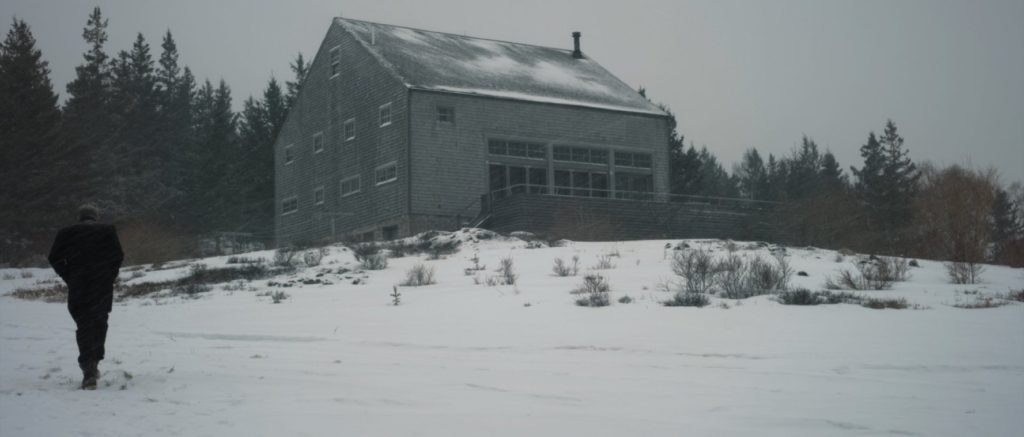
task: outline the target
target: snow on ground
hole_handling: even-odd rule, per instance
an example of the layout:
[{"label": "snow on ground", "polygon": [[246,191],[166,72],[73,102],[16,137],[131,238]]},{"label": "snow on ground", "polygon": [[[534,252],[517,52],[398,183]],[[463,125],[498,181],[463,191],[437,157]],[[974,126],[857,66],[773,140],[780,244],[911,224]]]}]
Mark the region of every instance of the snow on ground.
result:
[{"label": "snow on ground", "polygon": [[[317,278],[332,282],[279,288],[255,280],[251,290],[214,290],[195,300],[177,297],[139,298],[114,304],[100,390],[80,392],[73,324],[63,305],[24,301],[5,294],[53,276],[44,269],[31,270],[32,278],[21,278],[21,270],[0,270],[0,395],[0,436],[414,435],[419,436],[485,435],[494,436],[842,435],[999,436],[1020,435],[1024,423],[1024,305],[1015,303],[992,309],[961,309],[950,305],[970,298],[957,290],[994,294],[1024,287],[1024,270],[988,266],[980,285],[948,285],[942,263],[925,261],[891,291],[863,292],[875,296],[901,296],[927,310],[873,310],[854,305],[784,306],[765,295],[740,301],[716,299],[708,308],[662,307],[658,284],[671,278],[669,241],[570,243],[562,247],[528,249],[521,239],[479,240],[466,233],[461,251],[440,261],[418,256],[391,259],[387,270],[338,275],[338,269],[358,266],[349,251],[334,246],[322,265],[271,281]],[[569,292],[582,278],[552,276],[552,259],[579,255],[583,268],[595,265],[600,255],[617,252],[613,269],[601,271],[612,285],[613,305],[605,308],[578,308]],[[792,267],[810,276],[793,278],[792,285],[820,289],[825,279],[852,259],[837,264],[835,251],[790,248]],[[475,253],[488,268],[478,273],[484,282],[503,257],[512,257],[520,279],[515,287],[478,285],[464,273]],[[391,306],[391,290],[415,262],[436,268],[437,285],[401,288],[401,306]],[[165,280],[187,275],[187,262],[174,269],[144,272],[132,282]],[[281,289],[291,297],[275,305],[264,292]],[[724,253],[722,242],[688,242]],[[199,261],[212,267],[227,265],[227,256]],[[629,305],[613,302],[624,294],[637,299]],[[245,255],[271,259],[272,251]],[[765,248],[738,253],[769,255]]]}]

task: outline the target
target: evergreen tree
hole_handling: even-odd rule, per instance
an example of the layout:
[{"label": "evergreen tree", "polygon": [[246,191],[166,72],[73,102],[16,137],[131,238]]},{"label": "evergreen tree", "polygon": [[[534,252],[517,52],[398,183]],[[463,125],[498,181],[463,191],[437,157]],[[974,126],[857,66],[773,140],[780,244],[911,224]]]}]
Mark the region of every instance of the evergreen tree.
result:
[{"label": "evergreen tree", "polygon": [[[46,200],[53,198],[45,187],[57,174],[51,171],[51,160],[58,157],[56,140],[61,118],[52,84],[50,80],[48,63],[44,60],[28,25],[15,17],[5,39],[0,45],[0,187],[0,236],[0,252],[18,256],[34,241],[39,241],[44,237],[31,234],[46,226],[48,210],[52,207]],[[12,260],[0,258],[0,263]]]},{"label": "evergreen tree", "polygon": [[831,151],[827,151],[822,156],[820,170],[818,177],[820,183],[824,189],[831,191],[845,189],[848,184],[848,180],[840,165]]},{"label": "evergreen tree", "polygon": [[912,215],[912,200],[917,191],[920,175],[909,156],[909,151],[903,147],[904,140],[897,132],[896,126],[892,120],[888,120],[883,134],[879,141],[883,149],[884,165],[882,174],[885,185],[887,187],[885,201],[883,205],[884,213],[882,217],[884,224],[892,229],[901,229],[909,225]]},{"label": "evergreen tree", "polygon": [[190,159],[192,137],[191,132],[192,125],[191,112],[192,97],[195,91],[195,82],[189,69],[185,66],[184,73],[179,65],[179,52],[169,29],[165,34],[161,45],[162,50],[156,70],[156,90],[158,109],[157,155],[163,164],[163,182],[168,198],[165,204],[166,218],[178,226],[187,224],[190,220],[186,212],[188,187],[186,183],[187,167],[197,164]]},{"label": "evergreen tree", "polygon": [[237,208],[238,200],[234,192],[237,186],[231,178],[234,165],[240,157],[236,134],[236,117],[232,109],[230,90],[225,81],[221,80],[215,89],[208,79],[197,93],[194,106],[196,110],[195,127],[195,149],[194,158],[197,164],[193,169],[191,176],[191,202],[197,215],[197,230],[203,232],[233,230],[239,218]]},{"label": "evergreen tree", "polygon": [[750,148],[744,153],[741,163],[734,169],[734,175],[738,178],[739,182],[740,194],[746,198],[756,200],[765,200],[768,196],[768,174],[763,161],[756,148]]},{"label": "evergreen tree", "polygon": [[286,106],[289,109],[293,107],[297,99],[302,86],[304,83],[310,66],[304,60],[302,53],[300,51],[295,60],[290,66],[295,78],[293,81],[287,81],[286,84],[287,92],[285,100]]},{"label": "evergreen tree", "polygon": [[63,108],[63,123],[61,131],[62,154],[55,164],[65,180],[63,191],[54,208],[61,210],[69,210],[83,201],[94,201],[102,207],[108,206],[106,200],[101,198],[99,190],[103,176],[99,167],[111,157],[104,155],[109,138],[113,133],[114,124],[110,112],[110,65],[104,46],[107,40],[107,20],[103,18],[100,8],[96,6],[89,16],[82,36],[90,48],[83,54],[84,62],[75,68],[76,76],[67,86],[68,97]]},{"label": "evergreen tree", "polygon": [[789,171],[786,181],[787,198],[791,200],[799,200],[816,192],[819,184],[818,177],[821,170],[821,158],[816,142],[805,135],[799,148],[794,151],[790,160]]},{"label": "evergreen tree", "polygon": [[160,123],[157,116],[159,97],[153,61],[148,43],[140,32],[130,51],[121,51],[112,64],[111,110],[116,128],[115,135],[106,143],[109,149],[103,172],[105,176],[104,192],[110,204],[107,209],[115,216],[138,218],[151,218],[163,207],[168,195],[164,185],[165,177],[159,142]]},{"label": "evergreen tree", "polygon": [[992,206],[991,237],[993,244],[994,259],[998,262],[1005,263],[1009,261],[1007,250],[1014,241],[1024,239],[1024,217],[1018,216],[1018,208],[1011,199],[1007,191],[1000,188],[996,190]]}]

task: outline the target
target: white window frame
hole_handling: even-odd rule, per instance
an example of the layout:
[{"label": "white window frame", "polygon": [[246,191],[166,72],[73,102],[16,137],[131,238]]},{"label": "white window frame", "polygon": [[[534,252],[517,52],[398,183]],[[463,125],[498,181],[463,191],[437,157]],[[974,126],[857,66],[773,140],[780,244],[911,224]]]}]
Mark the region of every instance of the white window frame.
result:
[{"label": "white window frame", "polygon": [[[339,183],[340,197],[344,198],[355,194],[361,192],[361,179],[360,175],[356,175],[346,178],[342,179]],[[356,182],[356,187],[354,190],[346,192],[344,189],[344,183],[355,180]]]},{"label": "white window frame", "polygon": [[[325,199],[324,186],[320,185],[322,186],[315,187],[313,197],[315,205],[320,205],[325,203]],[[319,201],[318,199],[319,194]]]},{"label": "white window frame", "polygon": [[[293,214],[297,212],[299,208],[298,205],[298,196],[292,196],[282,199],[282,216]],[[295,208],[291,210],[287,210],[286,204],[292,201],[296,202],[295,203]]]},{"label": "white window frame", "polygon": [[[378,112],[379,120],[379,126],[384,127],[388,126],[392,124],[392,117],[391,102],[381,105]],[[385,122],[384,114],[386,110],[387,117]]]},{"label": "white window frame", "polygon": [[[344,141],[353,141],[356,137],[356,129],[355,118],[351,118],[346,120],[343,124],[343,133]],[[349,126],[351,126],[351,131],[352,135],[348,137],[348,133],[347,131]]]},{"label": "white window frame", "polygon": [[340,46],[336,46],[329,50],[329,57],[330,79],[340,76]]},{"label": "white window frame", "polygon": [[284,147],[284,161],[283,165],[288,165],[292,164],[295,160],[295,156],[293,152],[294,144],[289,144]]},{"label": "white window frame", "polygon": [[[397,161],[393,161],[376,167],[374,173],[374,177],[375,185],[378,186],[393,182],[398,179],[397,166]],[[394,167],[394,176],[388,179],[382,180],[378,180],[379,178],[378,174],[383,170],[385,170],[390,167]]]},{"label": "white window frame", "polygon": [[[323,152],[324,148],[324,140],[323,131],[315,133],[312,137],[313,139],[313,153],[315,154]],[[316,145],[319,139],[319,147]]]}]

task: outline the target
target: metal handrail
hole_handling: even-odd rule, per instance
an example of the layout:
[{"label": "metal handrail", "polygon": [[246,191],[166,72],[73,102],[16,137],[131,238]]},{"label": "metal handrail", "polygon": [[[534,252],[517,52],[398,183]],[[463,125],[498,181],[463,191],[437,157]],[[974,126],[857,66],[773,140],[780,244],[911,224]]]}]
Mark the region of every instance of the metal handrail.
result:
[{"label": "metal handrail", "polygon": [[[494,190],[482,195],[480,201],[488,204],[493,201],[497,193],[502,193],[500,197],[522,194],[562,197],[606,199],[613,200],[666,202],[688,202],[712,204],[734,204],[764,206],[773,206],[782,205],[782,202],[749,199],[713,196],[681,195],[677,194],[640,191],[629,191],[586,188],[576,188],[569,186],[559,186],[551,187],[546,185],[516,184],[498,190]],[[560,194],[554,190],[567,190],[571,193],[575,191],[597,192],[606,193],[606,196],[594,196],[590,195],[584,196],[572,194]],[[529,188],[542,187],[546,190],[542,193],[531,192]],[[522,190],[516,191],[517,187]]]}]

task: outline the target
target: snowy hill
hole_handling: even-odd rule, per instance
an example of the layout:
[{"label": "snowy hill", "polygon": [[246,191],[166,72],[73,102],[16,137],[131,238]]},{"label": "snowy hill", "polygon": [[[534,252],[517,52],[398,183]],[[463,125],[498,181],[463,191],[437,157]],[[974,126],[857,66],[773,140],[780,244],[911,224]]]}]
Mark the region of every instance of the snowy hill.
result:
[{"label": "snowy hill", "polygon": [[[52,286],[53,273],[45,269],[0,270],[0,432],[1,436],[130,435],[160,436],[483,435],[494,436],[861,435],[1021,435],[1024,418],[1024,304],[1003,297],[1024,288],[1024,270],[986,265],[981,284],[950,285],[943,263],[923,260],[889,290],[851,291],[860,297],[904,298],[910,308],[875,310],[852,303],[810,306],[783,305],[773,294],[730,300],[714,295],[704,308],[662,306],[682,281],[672,270],[672,259],[682,246],[709,251],[717,260],[733,254],[747,260],[784,252],[794,273],[788,287],[823,291],[825,282],[863,258],[814,248],[779,248],[761,244],[709,240],[564,243],[558,247],[470,230],[407,244],[460,245],[457,251],[432,260],[428,253],[390,258],[384,270],[364,270],[350,249],[331,245],[318,266],[304,266],[299,253],[296,269],[253,281],[236,280],[186,294],[176,281],[202,271],[244,267],[261,258],[273,265],[274,251],[124,268],[121,277],[126,285],[162,282],[173,285],[115,303],[99,391],[76,391],[81,376],[75,361],[74,326],[63,305],[10,297],[14,289]],[[586,273],[600,273],[610,286],[610,307],[578,307],[575,293]],[[436,285],[398,286],[400,305],[393,305],[393,289],[417,263],[433,269]],[[568,261],[578,256],[580,274],[561,278],[551,271],[555,257]],[[503,285],[498,266],[509,257],[517,277],[514,285]],[[960,308],[987,303],[994,308]]]}]

